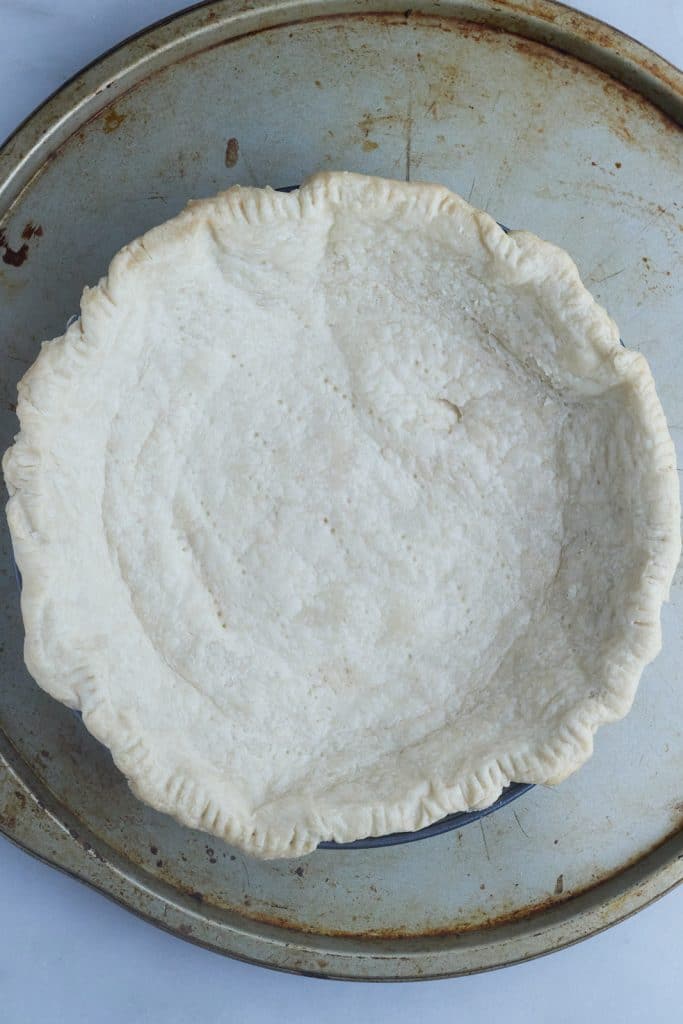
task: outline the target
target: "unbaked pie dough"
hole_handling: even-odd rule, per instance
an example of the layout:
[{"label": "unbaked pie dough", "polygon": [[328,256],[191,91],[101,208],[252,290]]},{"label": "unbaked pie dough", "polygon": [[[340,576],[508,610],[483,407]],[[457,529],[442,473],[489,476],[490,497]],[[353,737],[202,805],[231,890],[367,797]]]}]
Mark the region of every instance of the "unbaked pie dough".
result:
[{"label": "unbaked pie dough", "polygon": [[620,345],[617,327],[581,284],[575,265],[563,251],[522,230],[509,233],[443,187],[337,173],[317,175],[293,194],[239,187],[198,203],[120,251],[101,283],[84,291],[81,316],[62,337],[47,343],[19,386],[20,433],[4,460],[14,552],[21,572],[26,664],[41,687],[82,714],[88,729],[109,747],[137,797],[265,859],[301,855],[323,841],[418,829],[454,811],[488,806],[510,780],[557,784],[591,756],[595,728],[628,712],[641,672],[660,647],[660,613],[679,555],[679,502],[674,450],[646,359]]}]

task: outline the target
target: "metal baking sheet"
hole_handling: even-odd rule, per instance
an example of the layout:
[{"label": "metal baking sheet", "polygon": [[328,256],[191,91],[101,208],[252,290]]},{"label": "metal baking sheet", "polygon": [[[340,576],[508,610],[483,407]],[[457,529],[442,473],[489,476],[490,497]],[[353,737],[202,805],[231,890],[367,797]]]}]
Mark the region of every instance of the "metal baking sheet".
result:
[{"label": "metal baking sheet", "polygon": [[[648,355],[676,440],[683,429],[683,363],[680,346],[681,194],[683,83],[681,74],[632,40],[568,8],[539,0],[442,0],[387,13],[388,1],[318,0],[244,4],[227,0],[190,10],[130,41],[86,70],[35,113],[0,152],[0,388],[0,444],[4,449],[15,431],[15,385],[43,338],[59,334],[78,307],[80,287],[105,271],[110,254],[134,236],[178,211],[189,198],[208,195],[236,182],[286,186],[323,167],[443,181],[507,224],[526,227],[562,245],[575,256],[586,282],[619,322],[625,342]],[[558,789],[538,787],[485,820],[426,842],[372,850],[322,851],[299,861],[260,863],[201,833],[188,830],[136,802],[105,751],[70,713],[37,689],[22,665],[22,629],[4,524],[1,555],[0,826],[9,837],[165,928],[219,951],[274,967],[335,977],[389,979],[453,975],[518,961],[560,947],[621,919],[679,882],[683,874],[683,701],[679,698],[683,599],[680,574],[664,616],[664,652],[646,672],[631,716],[600,732],[592,762]]]}]

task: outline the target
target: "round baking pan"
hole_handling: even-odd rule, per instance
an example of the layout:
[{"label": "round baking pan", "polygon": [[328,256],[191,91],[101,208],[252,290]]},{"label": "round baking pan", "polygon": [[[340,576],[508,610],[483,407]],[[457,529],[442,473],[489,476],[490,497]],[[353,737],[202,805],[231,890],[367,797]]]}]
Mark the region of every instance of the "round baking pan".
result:
[{"label": "round baking pan", "polygon": [[[280,0],[267,4],[221,0],[185,11],[121,45],[68,83],[24,124],[0,151],[0,297],[4,329],[0,345],[0,447],[6,448],[16,430],[16,385],[44,338],[57,336],[78,304],[83,281],[95,282],[119,247],[196,199],[238,183],[262,185],[302,181],[316,170],[335,169],[441,182],[502,221],[560,243],[575,258],[585,282],[620,325],[625,343],[647,355],[676,441],[683,423],[683,373],[677,340],[682,312],[677,273],[683,259],[680,186],[683,81],[680,73],[636,42],[569,8],[542,0],[429,0],[394,10],[385,0]],[[429,841],[315,852],[302,860],[260,862],[137,802],[106,752],[71,714],[35,686],[22,663],[23,635],[12,574],[0,575],[3,671],[0,677],[0,829],[14,841],[175,934],[229,955],[285,970],[354,979],[409,979],[469,973],[526,959],[581,939],[632,913],[679,882],[683,874],[683,706],[679,692],[683,597],[678,577],[663,616],[664,651],[644,675],[632,712],[624,721],[600,731],[590,762],[558,788],[536,786],[470,825],[434,835]],[[1,562],[9,566],[9,537],[3,527]]]}]

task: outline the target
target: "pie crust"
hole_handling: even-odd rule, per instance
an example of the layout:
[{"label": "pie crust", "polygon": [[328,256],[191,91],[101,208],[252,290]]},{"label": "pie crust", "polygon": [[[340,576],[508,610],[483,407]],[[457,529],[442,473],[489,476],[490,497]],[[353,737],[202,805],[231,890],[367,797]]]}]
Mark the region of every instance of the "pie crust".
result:
[{"label": "pie crust", "polygon": [[200,202],[121,250],[98,285],[83,293],[80,319],[44,346],[19,386],[20,433],[4,458],[10,529],[21,575],[26,664],[41,688],[82,713],[87,728],[108,747],[140,800],[263,858],[301,856],[319,843],[422,828],[450,813],[490,805],[510,781],[555,784],[590,758],[596,728],[628,713],[642,670],[660,649],[660,611],[680,555],[679,494],[674,448],[646,359],[621,345],[616,325],[583,286],[567,253],[523,230],[506,233],[489,217],[443,187],[337,173],[316,175],[294,194],[239,187]]}]

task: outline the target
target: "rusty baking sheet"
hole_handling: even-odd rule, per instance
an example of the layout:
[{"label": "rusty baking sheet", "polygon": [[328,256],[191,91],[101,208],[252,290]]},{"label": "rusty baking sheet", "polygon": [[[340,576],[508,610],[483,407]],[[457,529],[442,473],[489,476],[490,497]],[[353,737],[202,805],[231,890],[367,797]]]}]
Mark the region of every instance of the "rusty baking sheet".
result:
[{"label": "rusty baking sheet", "polygon": [[[78,306],[81,287],[105,271],[109,257],[131,238],[179,210],[190,197],[205,196],[234,183],[288,185],[319,169],[335,168],[444,182],[507,224],[529,228],[572,252],[588,285],[619,322],[626,343],[643,351],[651,362],[676,441],[683,430],[683,368],[680,350],[681,192],[683,81],[680,73],[637,43],[568,8],[539,0],[445,0],[387,13],[388,4],[326,0],[245,5],[226,0],[187,11],[123,45],[78,76],[26,122],[0,153],[0,425],[3,449],[15,433],[15,385],[43,338],[60,334]],[[21,625],[5,524],[0,555],[2,677],[0,681],[0,827],[12,840],[86,881],[157,924],[221,952],[283,969],[347,978],[390,979],[454,975],[517,961],[563,946],[623,918],[679,882],[683,874],[683,707],[679,686],[683,604],[680,574],[664,616],[664,652],[645,675],[631,716],[600,732],[592,762],[557,789],[537,787],[512,805],[461,831],[406,846],[354,851],[322,851],[301,860],[259,864],[213,838],[188,830],[136,802],[106,753],[73,715],[37,689],[23,667]]]}]

